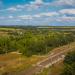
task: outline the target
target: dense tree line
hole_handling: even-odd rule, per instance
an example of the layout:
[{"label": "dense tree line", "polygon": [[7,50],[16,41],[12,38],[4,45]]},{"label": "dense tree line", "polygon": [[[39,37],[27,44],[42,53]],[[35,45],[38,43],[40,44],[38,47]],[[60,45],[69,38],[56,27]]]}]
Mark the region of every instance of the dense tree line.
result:
[{"label": "dense tree line", "polygon": [[75,75],[75,51],[68,53],[65,58],[64,61],[64,67],[63,72],[59,75]]},{"label": "dense tree line", "polygon": [[18,51],[27,56],[35,55],[46,54],[47,53],[54,48],[60,46],[67,44],[74,41],[74,34],[73,34],[70,32],[62,32],[58,31],[54,32],[56,31],[42,30],[37,30],[39,29],[36,30],[32,29],[34,30],[24,30],[19,32],[19,31],[12,32],[12,34],[9,34],[5,36],[0,36],[0,54],[2,54],[14,51]]}]

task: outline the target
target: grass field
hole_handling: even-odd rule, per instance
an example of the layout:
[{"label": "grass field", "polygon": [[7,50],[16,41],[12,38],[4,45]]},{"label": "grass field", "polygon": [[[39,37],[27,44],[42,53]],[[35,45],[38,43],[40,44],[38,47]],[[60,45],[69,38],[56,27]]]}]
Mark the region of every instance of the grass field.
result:
[{"label": "grass field", "polygon": [[0,55],[0,75],[5,74],[3,73],[8,73],[12,72],[10,73],[14,72],[18,72],[24,69],[24,70],[27,69],[37,62],[45,58],[43,57],[38,56],[26,57],[22,56],[22,55],[15,52],[11,53],[9,53],[5,55]]}]

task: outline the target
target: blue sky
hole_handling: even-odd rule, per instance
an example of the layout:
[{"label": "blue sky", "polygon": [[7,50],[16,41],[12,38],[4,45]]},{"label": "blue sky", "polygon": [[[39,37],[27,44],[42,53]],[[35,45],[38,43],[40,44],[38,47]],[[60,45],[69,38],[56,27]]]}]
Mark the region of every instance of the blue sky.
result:
[{"label": "blue sky", "polygon": [[50,26],[48,25],[55,26],[59,26],[57,25],[64,26],[71,26],[73,25],[74,27],[75,23],[75,0],[0,0],[0,25],[35,25],[33,26],[41,25],[45,25]]}]

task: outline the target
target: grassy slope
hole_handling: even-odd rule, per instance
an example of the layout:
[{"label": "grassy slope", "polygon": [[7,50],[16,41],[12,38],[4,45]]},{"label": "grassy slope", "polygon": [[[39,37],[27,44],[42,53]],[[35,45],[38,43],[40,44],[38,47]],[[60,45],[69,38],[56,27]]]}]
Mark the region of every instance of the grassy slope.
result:
[{"label": "grassy slope", "polygon": [[25,57],[17,53],[9,53],[5,55],[0,55],[0,75],[3,73],[7,72],[11,73],[9,72],[16,72],[20,71],[24,69],[24,70],[27,69],[33,65],[31,64],[34,64],[39,61],[43,59],[45,57],[34,56],[27,58],[29,57]]}]

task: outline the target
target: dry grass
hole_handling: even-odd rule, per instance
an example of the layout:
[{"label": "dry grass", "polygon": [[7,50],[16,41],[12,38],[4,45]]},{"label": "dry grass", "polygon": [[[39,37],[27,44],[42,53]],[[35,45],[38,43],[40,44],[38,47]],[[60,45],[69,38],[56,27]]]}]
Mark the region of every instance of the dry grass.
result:
[{"label": "dry grass", "polygon": [[56,64],[51,67],[51,71],[50,75],[60,75],[61,71],[62,71],[63,67],[64,66],[62,61]]},{"label": "dry grass", "polygon": [[25,57],[20,54],[16,53],[9,53],[5,55],[0,55],[0,75],[5,72],[16,72],[20,71],[24,69],[24,70],[29,68],[30,67],[34,64],[35,64],[39,61],[43,59],[44,59],[44,57],[36,56],[29,57]]}]

